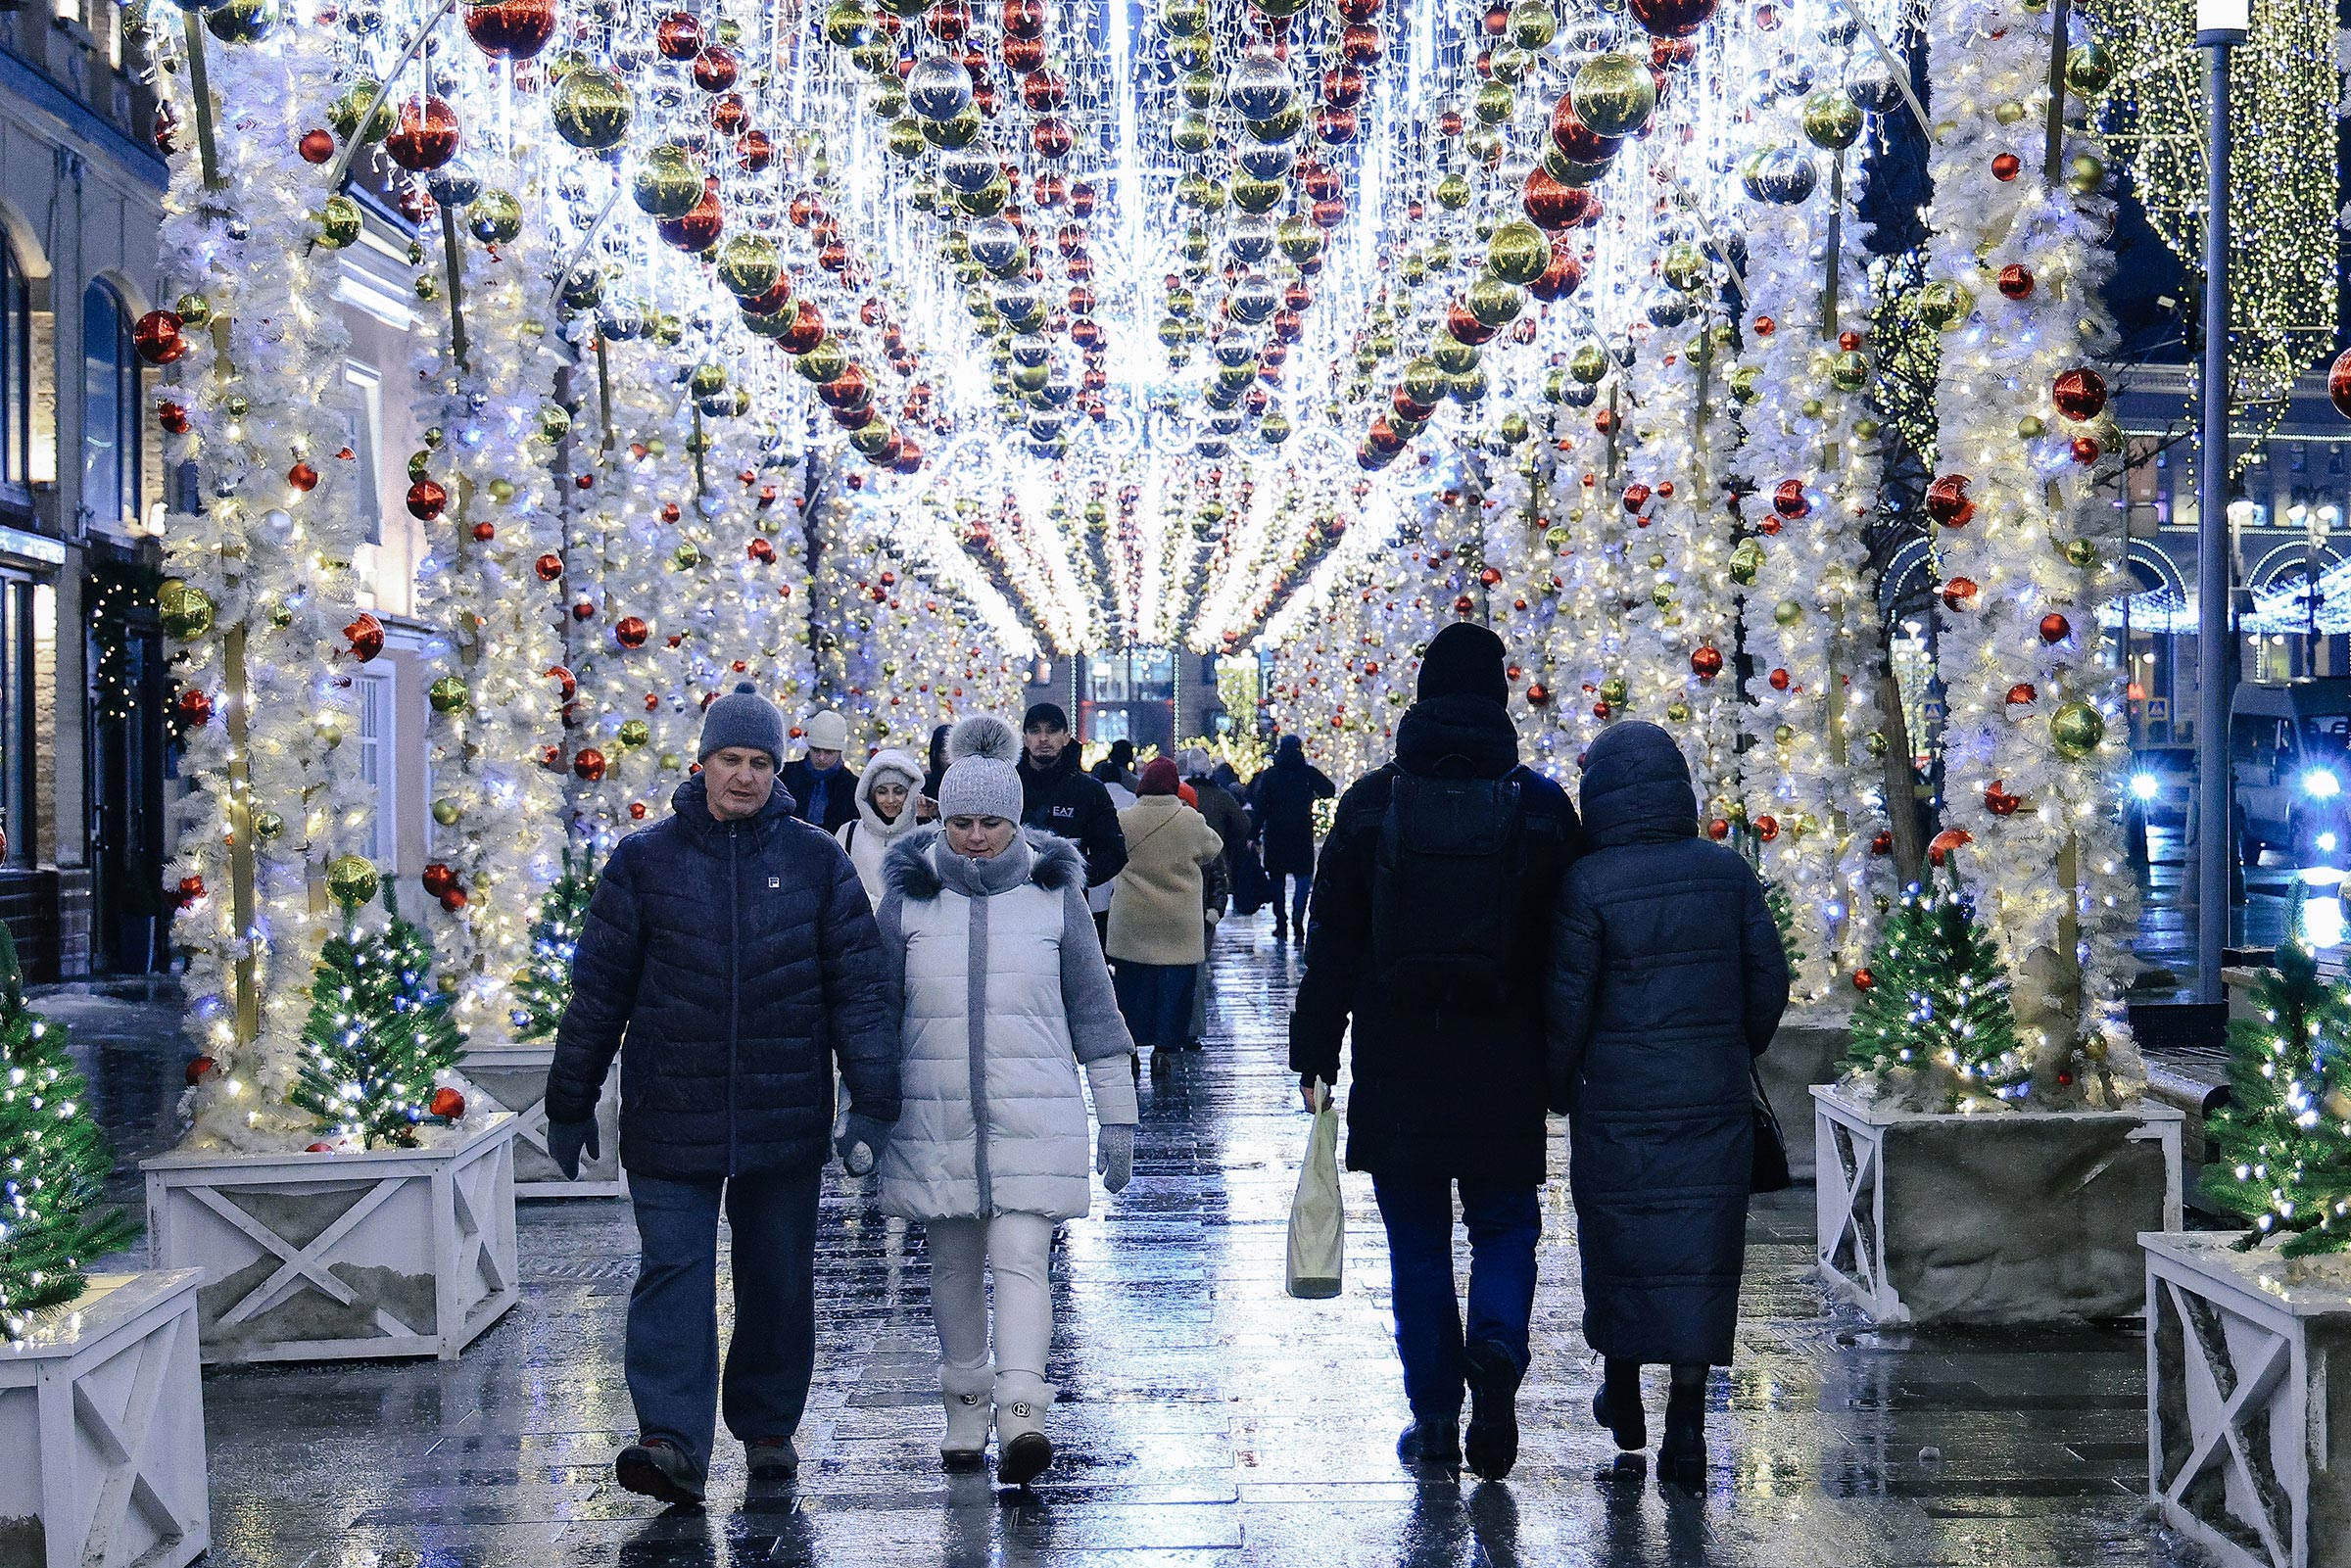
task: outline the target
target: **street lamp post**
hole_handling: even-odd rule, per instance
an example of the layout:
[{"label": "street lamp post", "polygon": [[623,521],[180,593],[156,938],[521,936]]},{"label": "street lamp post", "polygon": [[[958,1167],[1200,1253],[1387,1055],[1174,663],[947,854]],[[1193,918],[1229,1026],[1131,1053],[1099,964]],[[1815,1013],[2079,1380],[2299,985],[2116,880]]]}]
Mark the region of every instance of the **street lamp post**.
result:
[{"label": "street lamp post", "polygon": [[2228,168],[2230,158],[2229,81],[2231,49],[2248,36],[2250,0],[2196,0],[2197,46],[2208,51],[2208,183],[2205,245],[2205,285],[2198,518],[2198,669],[2196,838],[2197,940],[2196,1000],[2209,1005],[2226,1001],[2221,976],[2231,902],[2231,826],[2227,669],[2231,594],[2225,491],[2229,458],[2228,367]]}]

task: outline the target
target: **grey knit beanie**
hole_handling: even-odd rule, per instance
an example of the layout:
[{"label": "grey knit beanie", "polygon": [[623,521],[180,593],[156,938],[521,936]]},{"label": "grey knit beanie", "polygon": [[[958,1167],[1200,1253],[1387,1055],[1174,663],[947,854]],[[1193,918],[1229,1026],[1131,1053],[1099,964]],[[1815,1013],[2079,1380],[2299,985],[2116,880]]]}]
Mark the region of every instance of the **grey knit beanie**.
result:
[{"label": "grey knit beanie", "polygon": [[704,712],[697,761],[719,750],[734,747],[766,751],[780,768],[783,759],[786,726],[780,708],[760,694],[751,681],[739,682],[731,692],[710,703]]},{"label": "grey knit beanie", "polygon": [[977,715],[958,722],[948,736],[947,751],[950,762],[938,789],[938,808],[941,819],[963,816],[999,818],[1018,823],[1023,816],[1024,792],[1016,764],[1020,744],[1018,736],[1008,724],[992,715]]}]

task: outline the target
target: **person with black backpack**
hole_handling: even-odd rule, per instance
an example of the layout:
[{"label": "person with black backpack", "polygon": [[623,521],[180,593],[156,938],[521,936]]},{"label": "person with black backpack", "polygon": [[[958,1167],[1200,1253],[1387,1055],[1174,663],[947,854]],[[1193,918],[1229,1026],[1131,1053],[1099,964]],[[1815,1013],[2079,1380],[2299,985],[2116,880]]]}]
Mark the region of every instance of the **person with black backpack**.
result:
[{"label": "person with black backpack", "polygon": [[[1311,1110],[1316,1082],[1335,1083],[1351,1019],[1354,1077],[1348,1100],[1347,1166],[1370,1173],[1389,1242],[1398,1349],[1413,1420],[1398,1448],[1408,1464],[1453,1468],[1462,1462],[1461,1412],[1468,1395],[1468,1466],[1489,1481],[1507,1476],[1517,1456],[1516,1392],[1527,1366],[1547,1154],[1545,1000],[1549,939],[1561,883],[1582,839],[1574,808],[1559,784],[1520,763],[1501,640],[1466,622],[1443,630],[1424,652],[1416,700],[1398,723],[1395,758],[1343,794],[1314,880],[1303,975],[1291,1019],[1291,1064]],[[1472,1246],[1465,1338],[1453,1271],[1455,1186]]]}]

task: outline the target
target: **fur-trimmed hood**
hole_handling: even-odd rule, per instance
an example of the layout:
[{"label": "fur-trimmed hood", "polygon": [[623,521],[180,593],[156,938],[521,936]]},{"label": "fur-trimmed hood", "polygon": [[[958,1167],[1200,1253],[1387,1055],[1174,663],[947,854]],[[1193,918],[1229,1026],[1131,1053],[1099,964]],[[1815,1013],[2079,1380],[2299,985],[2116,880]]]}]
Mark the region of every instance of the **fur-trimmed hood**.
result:
[{"label": "fur-trimmed hood", "polygon": [[[990,862],[977,862],[955,855],[945,847],[941,829],[936,823],[919,829],[892,844],[884,862],[885,889],[912,902],[936,899],[954,879],[954,890],[984,897],[1028,882],[1051,890],[1085,886],[1085,863],[1077,846],[1064,838],[1025,827],[1003,855]],[[998,876],[956,875],[968,868],[976,874],[1003,867]],[[954,862],[954,870],[942,874],[942,861]]]}]

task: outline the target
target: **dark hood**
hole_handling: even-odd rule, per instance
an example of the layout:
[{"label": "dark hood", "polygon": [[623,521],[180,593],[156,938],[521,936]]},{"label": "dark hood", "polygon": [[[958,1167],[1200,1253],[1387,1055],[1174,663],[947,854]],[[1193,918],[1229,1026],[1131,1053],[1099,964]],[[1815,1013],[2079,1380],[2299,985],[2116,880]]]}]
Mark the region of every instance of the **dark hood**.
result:
[{"label": "dark hood", "polygon": [[[712,815],[708,807],[706,782],[703,775],[697,773],[689,777],[673,791],[671,802],[676,818],[696,840],[718,838],[727,825]],[[796,802],[779,777],[765,805],[748,822],[763,836],[796,810]]]},{"label": "dark hood", "polygon": [[1445,695],[1418,701],[1407,709],[1397,728],[1395,761],[1404,772],[1422,777],[1503,778],[1519,764],[1518,737],[1507,708],[1487,698],[1464,695]]},{"label": "dark hood", "polygon": [[1596,849],[1642,843],[1667,842],[1694,837],[1699,830],[1696,798],[1687,761],[1670,736],[1656,725],[1629,720],[1607,730],[1591,744],[1585,756],[1581,793],[1582,822],[1589,844]]}]

